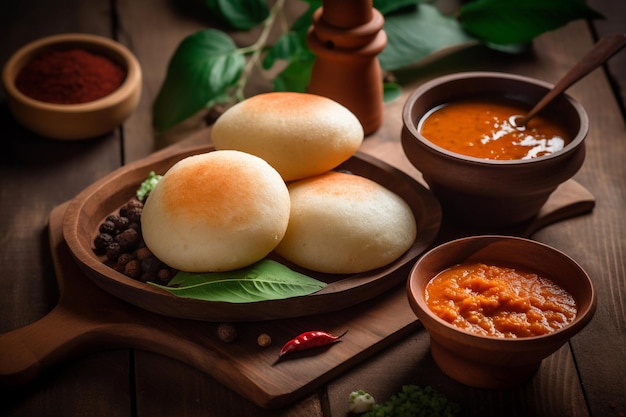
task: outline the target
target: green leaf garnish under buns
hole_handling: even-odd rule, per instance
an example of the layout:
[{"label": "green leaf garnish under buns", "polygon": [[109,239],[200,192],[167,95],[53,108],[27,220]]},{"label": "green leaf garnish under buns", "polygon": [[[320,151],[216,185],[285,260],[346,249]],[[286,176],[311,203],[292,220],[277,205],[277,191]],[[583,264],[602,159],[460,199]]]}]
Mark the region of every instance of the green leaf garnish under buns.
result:
[{"label": "green leaf garnish under buns", "polygon": [[269,260],[262,260],[250,266],[232,271],[201,273],[178,272],[167,286],[152,284],[177,296],[217,302],[243,303],[290,298],[291,297],[308,295],[318,291],[325,287],[326,283],[319,281],[297,272],[275,261]]}]

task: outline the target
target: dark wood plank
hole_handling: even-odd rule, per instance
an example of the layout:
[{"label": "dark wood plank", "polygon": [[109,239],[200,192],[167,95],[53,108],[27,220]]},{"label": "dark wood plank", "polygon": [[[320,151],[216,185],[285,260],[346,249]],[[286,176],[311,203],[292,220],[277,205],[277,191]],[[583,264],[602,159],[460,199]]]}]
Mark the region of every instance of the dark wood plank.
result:
[{"label": "dark wood plank", "polygon": [[[182,410],[188,410],[189,415],[200,416],[223,417],[241,416],[270,417],[322,417],[320,402],[316,393],[305,397],[300,401],[288,407],[277,409],[267,409],[259,407],[247,399],[240,396],[205,374],[178,361],[149,353],[137,356],[136,364],[137,368],[137,408],[139,415],[143,415],[155,417],[167,417],[180,414]],[[163,366],[167,371],[167,375],[163,373]],[[155,363],[162,367],[155,367]]]},{"label": "dark wood plank", "polygon": [[[26,131],[11,118],[4,97],[4,92],[0,92],[0,136],[3,147],[0,159],[0,234],[3,243],[0,263],[5,279],[0,281],[0,331],[4,332],[34,322],[50,311],[57,302],[58,294],[47,239],[47,217],[54,206],[72,197],[88,184],[120,165],[120,144],[118,132],[87,142],[64,142],[45,139]],[[2,415],[19,416],[87,415],[95,410],[102,414],[123,416],[130,413],[128,350],[106,352],[78,360],[43,378],[27,390],[16,392],[3,390],[1,401]],[[17,2],[3,2],[0,14],[0,66],[4,64],[15,50],[31,40],[47,35],[66,32],[86,32],[111,37],[110,2],[103,0],[86,2],[70,0],[47,2],[29,0]]]},{"label": "dark wood plank", "polygon": [[106,415],[111,416],[131,416],[132,403],[131,392],[131,382],[129,378],[130,354],[128,350],[100,352],[62,364],[22,391],[3,389],[0,395],[1,406],[0,412],[3,417],[27,417],[88,416]]},{"label": "dark wood plank", "polygon": [[[598,19],[591,22],[591,27],[596,32],[597,37],[614,32],[626,33],[626,2],[622,1],[606,0],[590,0],[586,3],[604,15],[605,19]],[[613,89],[617,98],[620,103],[623,114],[626,115],[626,52],[622,52],[611,59],[606,66],[609,79],[613,85]]]}]

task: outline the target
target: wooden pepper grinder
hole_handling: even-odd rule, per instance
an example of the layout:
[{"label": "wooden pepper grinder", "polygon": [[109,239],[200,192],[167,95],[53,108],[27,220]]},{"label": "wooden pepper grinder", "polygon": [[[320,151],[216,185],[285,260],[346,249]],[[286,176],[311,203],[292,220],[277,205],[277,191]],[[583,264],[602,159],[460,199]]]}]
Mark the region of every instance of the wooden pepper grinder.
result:
[{"label": "wooden pepper grinder", "polygon": [[309,47],[316,56],[307,92],[328,97],[340,103],[352,111],[360,121],[366,135],[376,131],[383,122],[383,98],[382,73],[377,56],[387,44],[387,37],[383,30],[384,18],[380,12],[373,8],[372,0],[324,0],[322,6],[313,14],[313,24],[308,34],[307,41]]}]

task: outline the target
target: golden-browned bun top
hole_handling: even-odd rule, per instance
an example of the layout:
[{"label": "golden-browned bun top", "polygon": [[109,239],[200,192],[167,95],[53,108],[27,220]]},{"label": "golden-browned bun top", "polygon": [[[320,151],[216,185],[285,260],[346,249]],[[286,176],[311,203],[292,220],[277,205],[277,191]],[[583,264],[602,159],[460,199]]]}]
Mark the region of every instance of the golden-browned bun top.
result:
[{"label": "golden-browned bun top", "polygon": [[288,181],[317,175],[332,169],[351,157],[360,147],[364,135],[362,126],[355,115],[342,105],[328,98],[307,93],[275,92],[254,96],[239,103],[227,110],[216,122],[212,130],[212,139],[216,149],[235,149],[256,155],[266,160]]},{"label": "golden-browned bun top", "polygon": [[160,259],[171,267],[190,272],[222,271],[236,269],[252,264],[271,252],[284,236],[288,222],[290,210],[290,199],[286,185],[276,170],[260,158],[238,151],[216,151],[184,158],[168,170],[149,196],[144,207],[141,220],[144,239],[149,249]]},{"label": "golden-browned bun top", "polygon": [[387,265],[398,258],[411,247],[415,240],[417,232],[415,217],[409,205],[399,196],[383,186],[367,178],[347,173],[331,172],[294,182],[289,185],[291,203],[291,213],[287,232],[275,251],[288,260],[298,265],[315,271],[329,273],[356,273],[363,272]]}]

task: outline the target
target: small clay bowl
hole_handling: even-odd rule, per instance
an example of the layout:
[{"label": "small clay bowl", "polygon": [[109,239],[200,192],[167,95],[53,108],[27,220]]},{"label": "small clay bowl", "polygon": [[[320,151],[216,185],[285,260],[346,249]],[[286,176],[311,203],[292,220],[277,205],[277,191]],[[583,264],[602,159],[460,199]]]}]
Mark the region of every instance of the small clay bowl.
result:
[{"label": "small clay bowl", "polygon": [[588,117],[582,106],[567,94],[561,95],[541,113],[562,124],[572,140],[561,150],[552,154],[525,160],[491,160],[467,156],[455,153],[433,144],[418,131],[418,123],[433,108],[457,100],[477,98],[509,98],[527,104],[529,109],[535,104],[552,88],[552,84],[519,75],[488,72],[467,72],[436,78],[418,87],[408,98],[403,109],[403,127],[401,137],[403,149],[408,159],[422,174],[432,192],[439,198],[445,215],[455,223],[489,232],[498,232],[518,225],[535,217],[556,187],[572,177],[582,165],[585,157],[585,140],[588,130]]},{"label": "small clay bowl", "polygon": [[[136,108],[141,94],[142,72],[137,59],[128,49],[121,44],[108,38],[87,34],[62,34],[42,38],[25,45],[13,54],[4,67],[2,77],[4,88],[6,92],[10,111],[18,122],[28,129],[40,135],[55,139],[69,140],[84,139],[103,135],[111,131],[121,124]],[[126,77],[120,87],[110,94],[93,101],[77,104],[55,104],[34,99],[22,93],[15,85],[15,81],[21,69],[32,59],[43,52],[55,49],[68,49],[70,48],[81,48],[104,56],[119,64],[126,71]]]},{"label": "small clay bowl", "polygon": [[[424,254],[411,270],[407,285],[408,299],[412,309],[430,335],[430,347],[433,358],[442,371],[455,380],[469,386],[488,389],[503,389],[519,385],[533,376],[544,359],[556,351],[589,323],[596,310],[596,292],[589,276],[576,262],[563,253],[545,244],[522,238],[493,235],[484,235],[458,239],[441,245]],[[570,293],[576,301],[578,312],[573,322],[559,330],[540,336],[512,338],[479,335],[461,329],[436,316],[425,303],[424,290],[431,278],[449,267],[466,262],[481,262],[533,272],[552,281]]]}]

